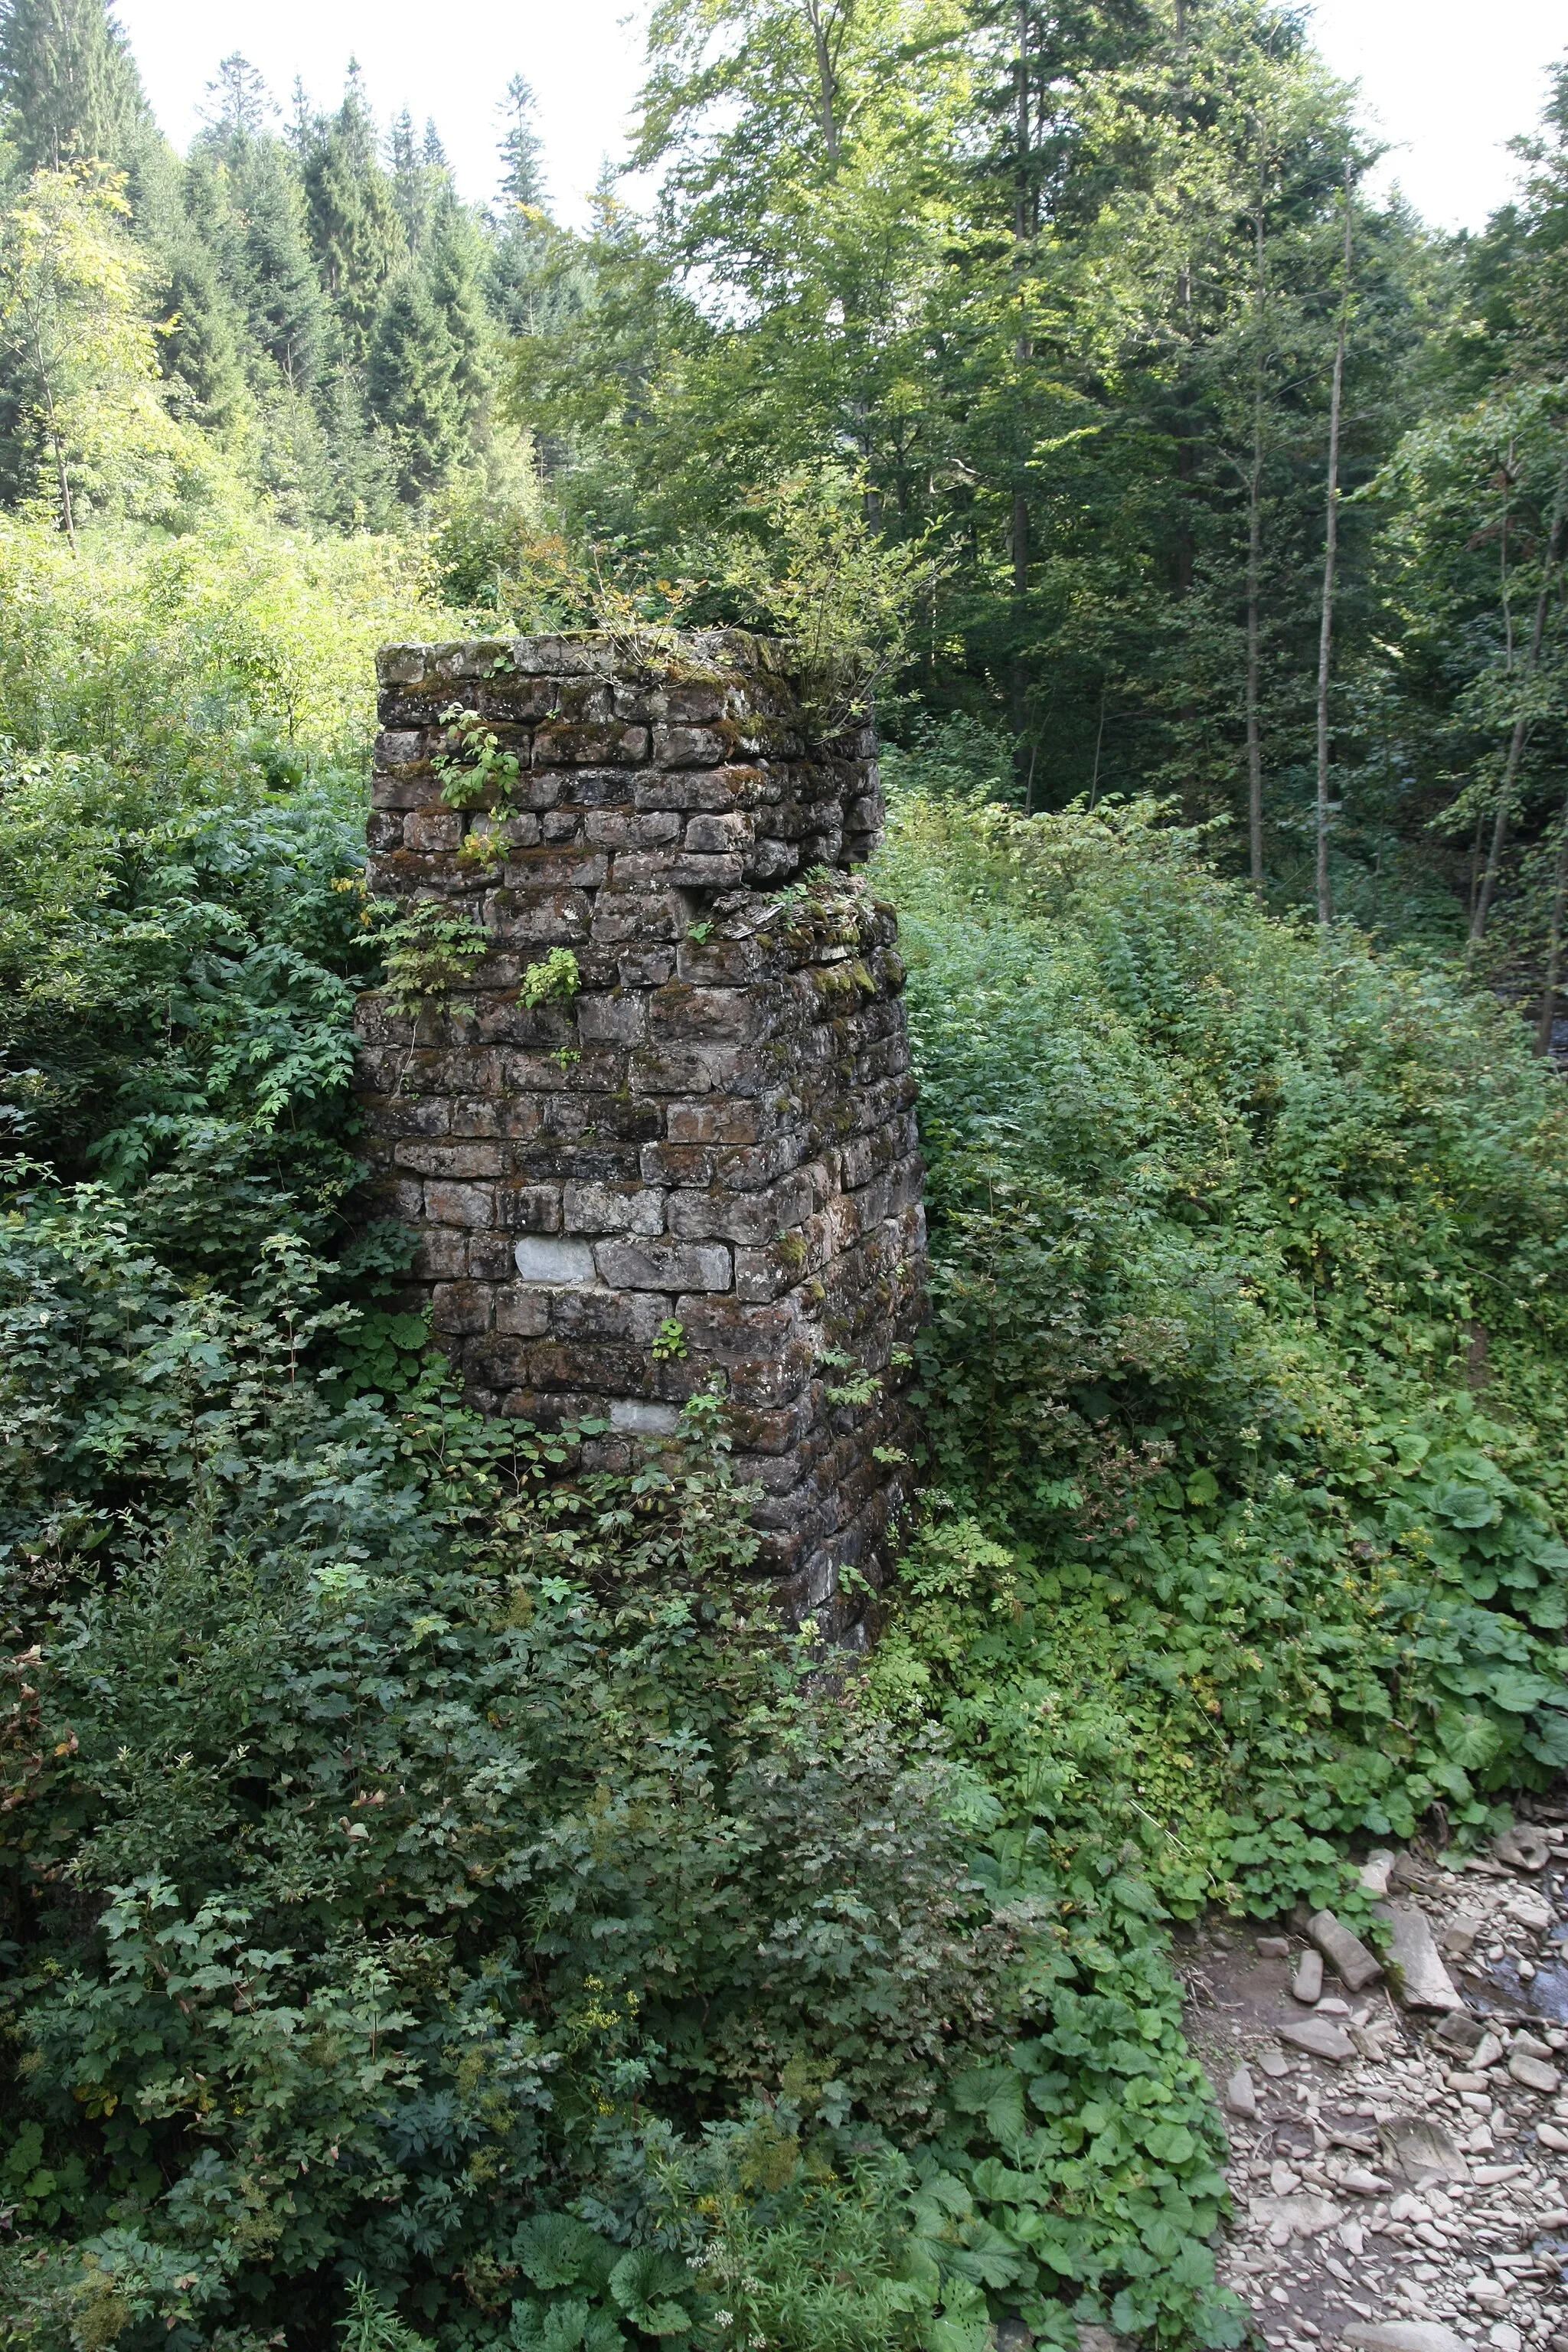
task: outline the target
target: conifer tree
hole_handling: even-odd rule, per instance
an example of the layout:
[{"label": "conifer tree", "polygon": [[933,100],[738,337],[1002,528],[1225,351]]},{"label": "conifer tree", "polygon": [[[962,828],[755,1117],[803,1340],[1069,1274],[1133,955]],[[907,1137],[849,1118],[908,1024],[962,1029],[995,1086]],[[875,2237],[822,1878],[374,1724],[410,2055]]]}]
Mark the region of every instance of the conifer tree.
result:
[{"label": "conifer tree", "polygon": [[152,245],[157,256],[150,278],[155,313],[163,322],[159,339],[160,365],[174,415],[220,435],[230,434],[250,412],[248,325],[239,290],[245,278],[239,225],[233,211],[230,176],[215,145],[199,141],[178,175],[174,203],[165,206]]},{"label": "conifer tree", "polygon": [[550,227],[541,161],[542,142],[532,125],[535,100],[530,85],[522,74],[513,74],[499,110],[505,128],[497,148],[501,161],[500,202],[486,275],[486,292],[489,308],[512,335],[536,331],[542,317],[552,307],[545,266]]},{"label": "conifer tree", "polygon": [[152,281],[155,305],[164,322],[159,340],[160,372],[170,387],[170,405],[176,416],[220,435],[229,434],[241,423],[250,405],[244,357],[245,320],[219,268],[220,232],[224,226],[210,179],[193,206],[188,226],[172,243]]},{"label": "conifer tree", "polygon": [[251,348],[296,391],[312,390],[323,374],[332,337],[331,318],[310,250],[305,197],[289,152],[275,137],[238,137],[229,145],[227,162],[229,201],[235,226],[233,290],[244,313]]},{"label": "conifer tree", "polygon": [[321,276],[342,330],[345,355],[352,365],[364,361],[384,288],[408,249],[392,183],[377,157],[374,124],[362,89],[357,65],[351,64],[347,86],[338,112],[330,119],[305,117],[296,133],[312,245]]},{"label": "conifer tree", "polygon": [[367,393],[372,412],[388,434],[395,457],[399,495],[415,503],[442,481],[464,441],[465,399],[458,380],[458,354],[425,273],[415,261],[407,261],[387,287],[375,323],[366,366]]},{"label": "conifer tree", "polygon": [[262,75],[237,50],[221,61],[214,80],[207,85],[206,102],[201,112],[204,121],[221,142],[259,134],[279,111]]},{"label": "conifer tree", "polygon": [[510,78],[500,110],[506,126],[499,149],[502,163],[501,194],[510,206],[527,205],[543,209],[545,198],[542,164],[542,141],[533,127],[534,94],[526,78],[518,72]]},{"label": "conifer tree", "polygon": [[430,293],[452,350],[452,384],[465,432],[471,436],[481,424],[491,387],[490,348],[494,334],[483,285],[487,255],[483,237],[472,214],[459,202],[448,181],[444,181],[433,208],[426,276]]},{"label": "conifer tree", "polygon": [[426,165],[420,153],[410,110],[405,106],[392,124],[388,138],[388,154],[395,202],[410,253],[418,254],[424,247],[434,192],[433,182],[438,174]]},{"label": "conifer tree", "polygon": [[26,166],[58,169],[65,162],[93,158],[123,169],[133,161],[137,146],[153,130],[150,111],[123,34],[103,0],[5,0],[0,17],[0,106],[5,109],[6,133]]}]

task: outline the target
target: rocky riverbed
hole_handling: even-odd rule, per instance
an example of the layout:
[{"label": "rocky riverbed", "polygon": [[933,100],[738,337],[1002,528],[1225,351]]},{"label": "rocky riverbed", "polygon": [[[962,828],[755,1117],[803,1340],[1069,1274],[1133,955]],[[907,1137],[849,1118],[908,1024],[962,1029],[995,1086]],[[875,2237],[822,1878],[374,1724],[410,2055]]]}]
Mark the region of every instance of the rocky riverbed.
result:
[{"label": "rocky riverbed", "polygon": [[1269,1933],[1225,1925],[1200,1929],[1184,1951],[1189,2033],[1208,2066],[1230,2127],[1236,2223],[1221,2258],[1221,2275],[1249,2305],[1262,2336],[1285,2352],[1338,2343],[1373,2352],[1568,2352],[1568,1825],[1546,1821],[1509,1832],[1489,1855],[1451,1869],[1413,1854],[1373,1854],[1363,1875],[1394,1937],[1386,1966],[1329,1915],[1296,1915]]}]

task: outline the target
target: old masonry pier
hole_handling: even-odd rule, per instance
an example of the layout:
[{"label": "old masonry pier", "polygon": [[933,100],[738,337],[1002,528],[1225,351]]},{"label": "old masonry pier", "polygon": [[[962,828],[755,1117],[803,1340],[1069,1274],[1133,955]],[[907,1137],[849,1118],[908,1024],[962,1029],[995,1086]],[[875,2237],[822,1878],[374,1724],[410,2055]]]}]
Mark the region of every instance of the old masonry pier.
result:
[{"label": "old masonry pier", "polygon": [[434,975],[426,995],[363,999],[358,1084],[384,1207],[417,1231],[413,1288],[476,1406],[551,1425],[590,1416],[609,1423],[590,1458],[612,1467],[674,1429],[684,1399],[721,1379],[741,1477],[760,1486],[761,1565],[791,1615],[853,1642],[866,1628],[865,1590],[884,1580],[888,1524],[908,1497],[910,1414],[902,1394],[923,1291],[924,1234],[911,1071],[894,916],[852,873],[874,848],[882,817],[874,733],[864,725],[825,737],[779,647],[728,631],[638,648],[604,635],[388,646],[379,657],[380,721],[370,827],[370,886],[413,920],[405,969]]}]

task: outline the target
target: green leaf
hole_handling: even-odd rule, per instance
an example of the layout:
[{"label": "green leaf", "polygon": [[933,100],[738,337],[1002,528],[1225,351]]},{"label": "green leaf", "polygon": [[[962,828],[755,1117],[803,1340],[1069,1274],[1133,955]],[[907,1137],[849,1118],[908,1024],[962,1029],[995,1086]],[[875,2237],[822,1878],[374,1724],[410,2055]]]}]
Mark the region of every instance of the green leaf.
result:
[{"label": "green leaf", "polygon": [[1508,1713],[1530,1714],[1553,1694],[1553,1685],[1543,1678],[1517,1668],[1503,1666],[1488,1672],[1483,1685],[1486,1695]]},{"label": "green leaf", "polygon": [[1433,1498],[1432,1508],[1451,1525],[1465,1529],[1476,1529],[1500,1521],[1503,1507],[1500,1501],[1484,1486],[1472,1484],[1451,1483],[1438,1489]]}]

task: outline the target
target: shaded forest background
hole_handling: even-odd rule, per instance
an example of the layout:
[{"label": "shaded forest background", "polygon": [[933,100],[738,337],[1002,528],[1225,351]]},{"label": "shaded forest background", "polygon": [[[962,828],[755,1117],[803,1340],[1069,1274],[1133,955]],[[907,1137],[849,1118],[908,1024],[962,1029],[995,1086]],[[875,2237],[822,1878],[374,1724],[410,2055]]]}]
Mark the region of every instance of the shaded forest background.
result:
[{"label": "shaded forest background", "polygon": [[634,164],[654,201],[634,209],[606,164],[585,233],[552,219],[526,79],[514,77],[500,114],[494,204],[459,200],[434,124],[375,121],[353,68],[332,111],[296,93],[286,115],[241,57],[217,68],[205,129],[181,159],[153,122],[129,49],[99,0],[11,0],[0,26],[5,131],[0,488],[8,506],[74,534],[128,522],[174,534],[221,513],[292,533],[391,536],[425,593],[482,626],[583,620],[619,595],[648,618],[758,618],[757,583],[792,533],[893,563],[904,622],[883,725],[1030,811],[1135,791],[1173,795],[1186,822],[1229,821],[1215,848],[1282,906],[1312,897],[1323,569],[1335,351],[1343,337],[1335,595],[1321,771],[1332,907],[1375,930],[1457,946],[1535,1011],[1562,921],[1565,743],[1562,566],[1568,277],[1568,75],[1553,79],[1537,136],[1520,139],[1522,193],[1478,236],[1444,236],[1365,187],[1373,153],[1294,11],[1254,4],[973,6],[958,0],[668,0],[655,13]]}]

